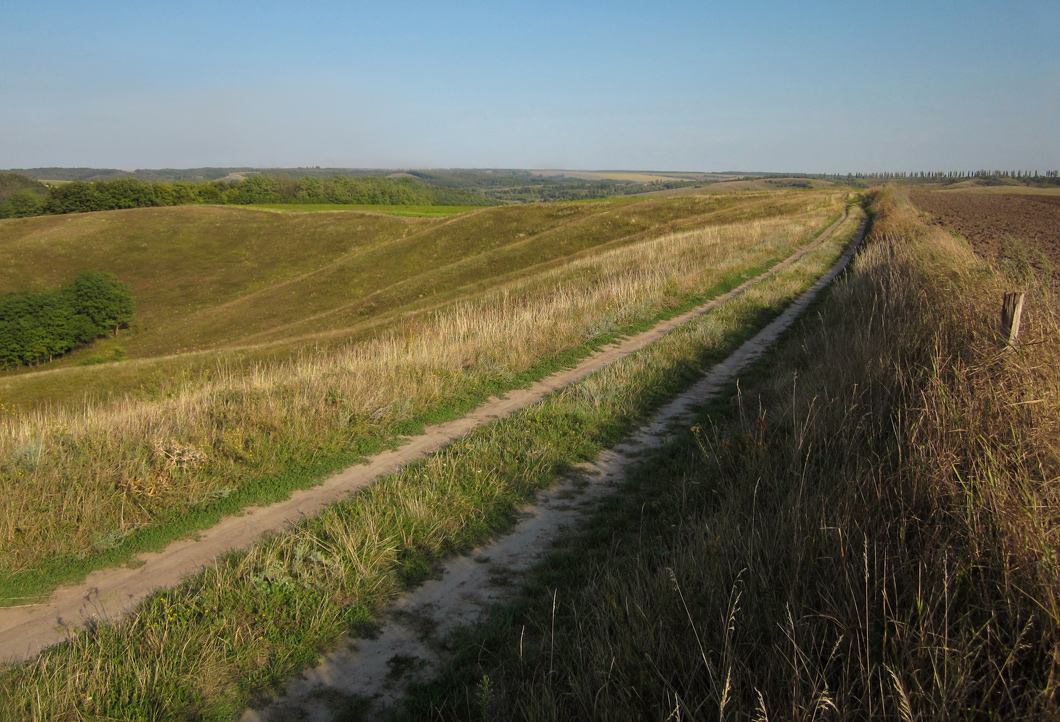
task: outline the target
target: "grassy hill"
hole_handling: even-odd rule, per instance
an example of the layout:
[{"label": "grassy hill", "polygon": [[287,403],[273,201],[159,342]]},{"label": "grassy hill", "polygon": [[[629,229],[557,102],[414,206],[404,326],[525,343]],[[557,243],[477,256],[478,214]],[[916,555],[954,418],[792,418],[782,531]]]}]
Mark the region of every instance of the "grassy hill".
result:
[{"label": "grassy hill", "polygon": [[[298,213],[217,207],[175,207],[0,222],[0,254],[7,284],[50,285],[83,265],[114,273],[132,287],[141,321],[115,340],[134,358],[91,366],[59,366],[5,377],[0,418],[0,457],[17,460],[0,468],[6,506],[0,509],[0,582],[5,568],[39,580],[31,565],[74,564],[112,548],[111,537],[167,526],[177,530],[223,501],[229,509],[314,482],[324,470],[350,461],[431,419],[455,414],[615,335],[728,288],[791,253],[842,212],[844,193],[797,193],[502,207],[478,210],[446,219],[411,219],[351,212]],[[25,484],[56,489],[41,499],[25,493]],[[193,466],[170,463],[188,452],[198,460]]]},{"label": "grassy hill", "polygon": [[[279,288],[295,287],[312,306],[314,288],[332,302],[299,313],[302,327],[325,318],[327,331],[254,347],[259,362],[242,366],[227,361],[249,347],[219,341],[204,351],[135,359],[92,368],[59,368],[13,377],[11,381],[179,369],[191,357],[223,360],[161,388],[145,389],[108,402],[0,413],[0,604],[26,604],[98,567],[113,566],[251,505],[280,499],[434,421],[457,417],[482,402],[584,357],[601,344],[712,299],[803,249],[798,261],[652,345],[539,404],[476,430],[452,448],[408,467],[318,515],[214,566],[184,586],[152,595],[127,620],[96,625],[27,663],[0,667],[0,715],[60,719],[75,715],[118,718],[149,709],[217,719],[234,717],[250,699],[305,666],[344,629],[363,624],[406,583],[422,579],[441,556],[472,546],[511,525],[519,504],[566,469],[616,440],[647,412],[772,319],[834,259],[861,223],[857,208],[827,241],[808,245],[848,206],[846,192],[796,192],[487,209],[452,218],[417,221],[372,216],[378,234],[345,247],[320,246],[331,255],[295,273],[278,262],[258,263],[196,235],[200,254],[230,259],[231,289],[213,280],[219,298],[272,298]],[[90,241],[47,224],[36,229],[68,249],[105,255],[108,239],[130,243],[120,224]],[[377,325],[364,341],[344,315],[348,299],[363,305],[368,291],[350,292],[351,275],[394,302],[365,309],[364,323]],[[340,214],[241,211],[258,219],[319,223]],[[200,294],[193,305],[168,311],[171,323],[209,308],[210,294]],[[276,237],[273,246],[253,246],[262,259],[302,240]],[[166,262],[140,264],[143,277],[175,274]],[[108,213],[64,221],[106,223],[136,214]],[[238,215],[217,215],[206,236],[221,234]],[[197,261],[188,267],[214,280],[209,263]],[[231,334],[247,343],[238,321],[226,322]],[[291,570],[259,569],[265,557]],[[251,323],[252,303],[235,316]],[[26,224],[10,224],[27,244]],[[211,307],[224,319],[227,301]],[[72,264],[76,252],[53,256]]]},{"label": "grassy hill", "polygon": [[[0,375],[0,402],[30,406],[41,400],[59,401],[88,394],[112,394],[134,389],[160,374],[171,377],[213,366],[219,357],[256,361],[376,334],[411,314],[420,314],[496,286],[540,273],[584,255],[685,228],[788,215],[826,196],[762,194],[508,206],[475,210],[447,218],[407,218],[357,212],[288,212],[220,206],[185,206],[114,211],[0,221],[0,292],[58,287],[85,268],[113,273],[130,286],[136,303],[136,322],[117,337],[47,365]],[[104,368],[79,366],[116,357],[133,360]]]},{"label": "grassy hill", "polygon": [[[1039,269],[1017,272],[976,255],[954,230],[929,226],[900,193],[873,191],[874,230],[851,268],[760,363],[656,454],[646,455],[622,488],[540,565],[511,606],[495,608],[484,625],[446,637],[455,660],[394,719],[662,719],[666,717],[764,719],[1057,719],[1060,669],[1057,485],[1060,474],[1060,325],[1055,294]],[[351,440],[410,428],[408,423],[519,382],[555,359],[704,297],[798,246],[843,205],[843,193],[803,191],[500,210],[377,228],[383,239],[330,249],[328,258],[292,273],[265,261],[226,298],[272,309],[289,285],[312,307],[292,321],[303,337],[256,346],[268,354],[386,328],[391,334],[99,409],[0,416],[0,551],[35,582],[56,558],[83,559],[254,486],[254,475],[351,452]],[[0,669],[0,717],[50,719],[155,717],[229,719],[308,666],[345,631],[367,632],[377,611],[446,555],[468,549],[504,529],[533,491],[621,438],[656,403],[732,349],[831,262],[839,241],[811,263],[684,328],[541,404],[483,428],[442,452],[144,602],[123,621],[97,624],[30,662]],[[108,371],[232,351],[286,333],[282,319],[245,331],[207,296],[191,313],[212,311],[229,330],[193,354],[116,363]],[[1006,349],[996,329],[1000,298],[1013,289],[1028,294],[1020,345]],[[372,289],[344,295],[335,289],[353,275]],[[335,693],[333,701],[363,711],[370,701]],[[414,261],[415,248],[426,256],[404,274],[386,265]],[[407,277],[430,291],[421,298],[402,284]],[[84,371],[60,368],[21,379]],[[395,679],[410,659],[394,656]]]}]

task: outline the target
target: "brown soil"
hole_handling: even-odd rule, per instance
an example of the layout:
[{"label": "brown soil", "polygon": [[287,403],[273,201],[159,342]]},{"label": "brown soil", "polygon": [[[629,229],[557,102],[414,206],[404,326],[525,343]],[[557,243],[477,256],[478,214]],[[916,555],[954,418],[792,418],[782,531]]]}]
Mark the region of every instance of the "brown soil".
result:
[{"label": "brown soil", "polygon": [[1040,266],[1034,259],[1034,251],[1039,251],[1048,259],[1054,269],[1060,269],[1060,196],[1044,195],[994,194],[911,191],[910,198],[919,209],[929,214],[935,223],[960,234],[970,243],[977,254],[990,264],[997,264],[1003,240],[1012,240],[1027,247],[1033,265]]}]

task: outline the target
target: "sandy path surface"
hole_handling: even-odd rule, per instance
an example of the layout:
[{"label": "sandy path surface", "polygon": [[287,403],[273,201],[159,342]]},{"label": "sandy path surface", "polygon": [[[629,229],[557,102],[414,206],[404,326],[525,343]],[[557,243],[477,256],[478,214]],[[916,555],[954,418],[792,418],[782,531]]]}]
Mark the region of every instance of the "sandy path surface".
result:
[{"label": "sandy path surface", "polygon": [[776,319],[690,388],[658,411],[651,421],[614,449],[605,452],[594,462],[580,465],[579,472],[538,497],[537,501],[523,510],[522,519],[510,534],[445,564],[440,578],[428,581],[395,602],[377,636],[369,640],[346,637],[314,669],[290,681],[282,695],[263,708],[246,712],[240,722],[275,722],[295,719],[307,722],[332,722],[350,705],[390,706],[401,697],[408,682],[431,679],[445,662],[442,640],[449,631],[479,621],[491,604],[513,597],[519,586],[512,581],[545,555],[564,528],[582,521],[592,512],[596,501],[618,485],[643,452],[667,442],[673,425],[687,425],[694,420],[693,408],[712,399],[746,367],[761,356],[850,261],[863,236],[864,228],[835,265]]},{"label": "sandy path surface", "polygon": [[396,472],[410,462],[435,451],[481,425],[542,400],[547,395],[565,387],[656,341],[675,327],[705,313],[793,263],[824,241],[846,219],[846,214],[806,246],[777,265],[706,304],[662,322],[651,329],[605,347],[571,368],[562,370],[526,388],[512,391],[502,398],[493,397],[465,417],[425,428],[425,434],[411,438],[397,450],[384,452],[371,458],[368,464],[347,468],[312,488],[294,492],[287,500],[264,507],[248,507],[239,515],[228,517],[194,538],[174,542],[160,552],[141,554],[131,566],[96,570],[81,584],[59,587],[45,603],[20,607],[0,608],[0,662],[14,662],[31,657],[43,649],[64,640],[72,630],[94,621],[113,620],[131,609],[154,590],[178,583],[184,577],[200,570],[226,552],[250,546],[266,532],[282,530],[304,517],[315,515],[326,505],[367,486],[379,476]]}]

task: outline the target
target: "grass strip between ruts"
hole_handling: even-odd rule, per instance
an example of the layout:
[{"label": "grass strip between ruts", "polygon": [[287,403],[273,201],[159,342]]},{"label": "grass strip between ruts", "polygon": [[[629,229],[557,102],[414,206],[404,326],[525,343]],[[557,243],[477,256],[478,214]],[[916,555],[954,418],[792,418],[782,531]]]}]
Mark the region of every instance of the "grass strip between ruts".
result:
[{"label": "grass strip between ruts", "polygon": [[[616,574],[634,573],[633,566],[649,564],[669,552],[686,526],[689,499],[710,496],[710,487],[689,492],[689,473],[703,455],[703,427],[737,425],[742,415],[753,414],[761,409],[734,409],[731,399],[756,387],[768,380],[779,357],[778,350],[806,331],[806,326],[829,297],[830,285],[810,303],[795,324],[784,330],[764,354],[718,390],[711,400],[694,408],[693,426],[672,428],[670,439],[638,456],[631,464],[621,485],[586,516],[583,526],[565,531],[551,550],[515,583],[521,585],[510,599],[493,606],[478,623],[454,629],[443,638],[431,641],[444,649],[448,661],[435,678],[408,683],[405,695],[393,709],[375,710],[372,700],[335,691],[330,704],[353,719],[367,719],[370,711],[391,722],[425,719],[487,719],[514,700],[498,695],[500,685],[516,686],[518,677],[527,673],[526,654],[544,654],[542,635],[558,633],[576,639],[578,622],[568,615],[555,630],[534,626],[535,640],[527,642],[528,627],[549,618],[557,595],[591,594],[585,581],[594,584],[605,568]],[[850,272],[848,266],[836,279]]]},{"label": "grass strip between ruts", "polygon": [[[494,608],[485,622],[439,641],[454,654],[437,681],[413,687],[408,706],[393,719],[702,719],[1053,719],[1057,717],[1057,509],[1058,349],[1056,299],[1035,274],[1019,278],[987,265],[943,230],[926,228],[912,209],[887,188],[876,192],[880,224],[854,266],[754,365],[732,385],[693,422],[633,464],[625,484],[530,573],[510,604]],[[1003,347],[992,314],[1002,293],[1022,284],[1036,321],[1021,348]],[[368,709],[368,699],[335,699],[352,711]]]},{"label": "grass strip between ruts", "polygon": [[58,718],[75,708],[88,716],[123,719],[171,718],[230,719],[258,696],[310,664],[341,632],[365,628],[378,608],[408,585],[429,577],[440,558],[467,549],[512,525],[518,507],[575,463],[589,459],[624,436],[646,413],[695,380],[704,366],[722,359],[777,315],[840,254],[839,234],[820,248],[745,293],[674,330],[664,338],[539,403],[476,430],[442,450],[378,481],[365,491],[245,551],[232,554],[173,589],[156,593],[121,622],[92,627],[27,663],[15,666],[0,679],[0,713]]},{"label": "grass strip between ruts", "polygon": [[[491,396],[527,386],[562,369],[572,367],[603,346],[625,336],[648,330],[660,322],[681,314],[723,294],[776,266],[784,257],[777,257],[728,276],[701,293],[689,296],[680,305],[661,310],[615,332],[600,336],[579,346],[541,360],[524,372],[508,375],[477,387],[465,397],[448,399],[437,405],[423,409],[380,435],[362,436],[346,447],[290,454],[285,472],[246,480],[228,496],[210,499],[198,505],[171,509],[159,515],[156,524],[132,532],[112,548],[80,557],[70,554],[58,555],[19,573],[0,572],[0,607],[40,601],[59,585],[79,582],[94,570],[122,565],[139,553],[160,550],[174,540],[216,524],[222,518],[248,506],[274,503],[287,498],[292,491],[313,487],[331,473],[360,462],[366,457],[400,444],[400,437],[422,433],[423,427],[459,418],[477,407]],[[807,237],[810,242],[821,233],[819,228]],[[837,220],[832,217],[823,228]]]}]

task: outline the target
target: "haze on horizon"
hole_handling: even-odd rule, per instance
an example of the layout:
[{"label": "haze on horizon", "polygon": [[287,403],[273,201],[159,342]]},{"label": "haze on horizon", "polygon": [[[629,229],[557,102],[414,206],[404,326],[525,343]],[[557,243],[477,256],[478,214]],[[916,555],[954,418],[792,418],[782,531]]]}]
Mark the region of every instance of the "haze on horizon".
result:
[{"label": "haze on horizon", "polygon": [[1060,52],[1060,3],[1050,0],[861,4],[822,2],[701,3],[503,2],[261,2],[146,4],[124,0],[97,7],[46,1],[0,7],[5,40],[0,53],[0,168],[37,167],[185,168],[202,166],[407,168],[448,167],[698,170],[774,170],[816,172],[1057,168],[1060,164]]}]

